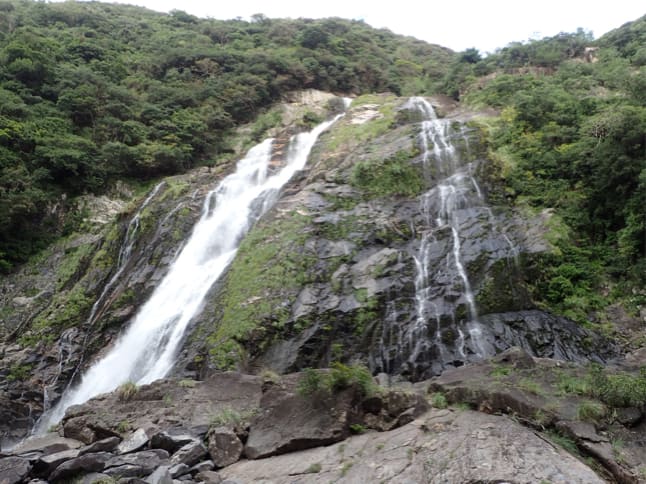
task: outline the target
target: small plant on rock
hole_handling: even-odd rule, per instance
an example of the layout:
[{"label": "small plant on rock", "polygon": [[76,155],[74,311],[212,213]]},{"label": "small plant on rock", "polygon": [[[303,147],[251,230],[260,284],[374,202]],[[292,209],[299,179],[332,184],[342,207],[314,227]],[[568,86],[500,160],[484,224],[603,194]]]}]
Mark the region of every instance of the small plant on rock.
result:
[{"label": "small plant on rock", "polygon": [[322,465],[319,463],[314,463],[310,465],[305,471],[306,474],[315,473],[319,473],[322,469]]},{"label": "small plant on rock", "polygon": [[447,400],[444,394],[442,393],[433,393],[430,397],[430,402],[432,406],[436,408],[441,409],[447,408],[448,404]]},{"label": "small plant on rock", "polygon": [[134,396],[137,393],[138,389],[137,385],[133,381],[129,381],[124,383],[118,387],[117,392],[117,396],[119,401],[124,402],[130,401]]},{"label": "small plant on rock", "polygon": [[577,415],[578,419],[584,421],[595,422],[601,420],[607,414],[606,408],[604,405],[598,402],[589,401],[585,401],[579,405],[577,411]]}]

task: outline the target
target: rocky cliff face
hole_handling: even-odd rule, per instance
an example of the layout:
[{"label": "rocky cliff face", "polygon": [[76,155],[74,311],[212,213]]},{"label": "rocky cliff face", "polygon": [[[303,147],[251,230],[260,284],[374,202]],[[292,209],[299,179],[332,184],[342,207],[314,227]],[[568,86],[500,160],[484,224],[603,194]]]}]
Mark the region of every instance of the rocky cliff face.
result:
[{"label": "rocky cliff face", "polygon": [[[441,373],[444,369],[489,356],[516,344],[539,356],[600,361],[611,353],[599,337],[563,319],[535,308],[526,289],[533,257],[549,251],[550,213],[527,216],[487,203],[486,147],[482,145],[473,113],[462,112],[450,104],[436,102],[436,110],[446,117],[440,125],[449,131],[445,136],[455,150],[452,160],[427,160],[443,139],[425,140],[425,115],[408,100],[384,95],[363,97],[355,100],[346,116],[322,136],[305,171],[287,187],[276,207],[248,235],[222,284],[212,294],[188,344],[184,365],[197,361],[218,368],[271,369],[281,372],[328,365],[333,361],[364,360],[375,373],[397,374],[415,380]],[[439,223],[430,214],[442,210],[438,190],[464,191],[447,202],[455,204],[455,223]],[[458,178],[469,187],[447,185],[445,180]]]},{"label": "rocky cliff face", "polygon": [[[550,213],[526,215],[487,202],[492,185],[475,115],[441,100],[432,101],[457,157],[450,169],[429,162],[429,154],[440,140],[424,138],[428,117],[412,102],[386,94],[357,98],[343,119],[322,135],[306,167],[282,192],[277,205],[247,234],[226,276],[212,288],[200,316],[194,322],[175,371],[177,375],[203,376],[212,370],[238,369],[253,373],[268,368],[280,374],[309,367],[324,367],[335,361],[366,363],[374,374],[384,373],[415,381],[488,357],[515,344],[535,355],[575,360],[603,361],[614,350],[597,335],[533,306],[527,287],[534,259],[549,250]],[[0,388],[1,431],[9,438],[24,435],[41,412],[98,355],[102,353],[159,282],[199,215],[204,195],[230,167],[225,165],[218,170],[200,169],[186,175],[166,179],[153,190],[132,200],[93,202],[86,221],[85,233],[70,237],[2,283],[2,381]],[[270,132],[278,138],[273,163],[279,165],[284,158],[280,141],[311,116],[322,116],[339,106],[330,95],[318,94],[302,98],[282,109],[284,123]],[[442,223],[442,187],[465,192],[453,200],[455,217]],[[445,183],[455,175],[463,185]]]}]

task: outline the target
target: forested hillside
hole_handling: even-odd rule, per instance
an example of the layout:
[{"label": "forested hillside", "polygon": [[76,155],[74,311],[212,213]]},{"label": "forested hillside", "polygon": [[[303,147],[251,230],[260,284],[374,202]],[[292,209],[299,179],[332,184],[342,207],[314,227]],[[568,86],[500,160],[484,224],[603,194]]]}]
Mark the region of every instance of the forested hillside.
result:
[{"label": "forested hillside", "polygon": [[642,287],[646,279],[646,16],[613,31],[596,41],[582,30],[526,43],[513,43],[483,60],[474,48],[464,52],[454,63],[442,87],[444,92],[472,106],[495,108],[501,114],[493,123],[488,120],[485,127],[489,144],[494,189],[490,196],[533,211],[550,208],[561,218],[559,245],[561,252],[537,268],[535,297],[559,312],[579,321],[589,320],[593,311],[606,306],[616,296],[628,296],[633,310],[646,302]]},{"label": "forested hillside", "polygon": [[252,135],[258,137],[278,119],[257,115],[290,90],[313,88],[348,94],[388,91],[404,94],[428,91],[443,75],[453,54],[449,50],[373,28],[361,22],[338,19],[316,20],[271,20],[259,14],[250,22],[199,19],[178,10],[166,15],[135,7],[97,3],[2,1],[0,5],[0,269],[8,270],[50,242],[62,229],[73,230],[74,216],[63,228],[60,219],[66,205],[73,209],[72,196],[105,191],[115,179],[145,180],[184,171],[199,164],[213,164],[231,157],[231,130],[242,123],[258,120]]}]

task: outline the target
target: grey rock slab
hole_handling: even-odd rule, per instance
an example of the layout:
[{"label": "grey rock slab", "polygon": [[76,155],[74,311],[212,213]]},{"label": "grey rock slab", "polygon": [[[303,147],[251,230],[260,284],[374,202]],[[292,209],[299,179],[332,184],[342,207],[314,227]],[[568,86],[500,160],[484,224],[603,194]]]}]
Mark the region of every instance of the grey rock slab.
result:
[{"label": "grey rock slab", "polygon": [[196,464],[204,457],[207,455],[207,448],[201,442],[193,441],[183,446],[176,452],[172,456],[170,462],[171,465],[182,463],[190,466]]},{"label": "grey rock slab", "polygon": [[138,428],[134,433],[124,440],[118,445],[116,450],[118,454],[124,454],[135,451],[141,448],[149,442],[149,438],[144,428]]},{"label": "grey rock slab", "polygon": [[71,477],[79,473],[100,472],[104,470],[106,462],[113,458],[112,454],[105,452],[100,452],[98,453],[86,454],[62,463],[52,472],[47,480],[54,481]]},{"label": "grey rock slab", "polygon": [[530,430],[503,416],[489,415],[473,411],[431,410],[411,423],[391,431],[358,435],[332,445],[251,461],[240,461],[219,471],[222,478],[245,482],[270,482],[274,484],[285,484],[297,482],[318,483],[357,483],[380,482],[405,483],[520,482],[550,482],[554,484],[600,484],[605,483],[593,470],[563,450],[554,446]]},{"label": "grey rock slab", "polygon": [[144,467],[137,465],[129,464],[125,464],[119,466],[111,467],[102,471],[106,474],[114,478],[129,478],[133,477],[138,478],[146,476],[148,473]]},{"label": "grey rock slab", "polygon": [[83,455],[89,453],[102,452],[104,451],[109,452],[113,450],[118,446],[121,441],[120,437],[113,436],[108,438],[97,441],[89,445],[84,447],[79,450],[79,455]]},{"label": "grey rock slab", "polygon": [[188,473],[189,473],[190,467],[187,465],[183,463],[179,463],[172,466],[169,470],[170,474],[172,478],[178,478]]},{"label": "grey rock slab", "polygon": [[0,484],[16,484],[24,480],[31,471],[32,467],[28,460],[13,456],[0,459]]},{"label": "grey rock slab", "polygon": [[153,435],[150,440],[150,446],[153,448],[158,448],[166,450],[171,453],[173,453],[183,446],[191,442],[198,440],[196,437],[188,433],[184,432],[173,433],[172,431],[162,431]]},{"label": "grey rock slab", "polygon": [[127,465],[135,466],[140,468],[143,470],[143,474],[148,474],[158,467],[168,463],[169,453],[162,449],[152,449],[116,456],[110,459],[105,465],[106,469]]},{"label": "grey rock slab", "polygon": [[79,456],[79,449],[70,449],[68,450],[43,456],[35,463],[35,467],[38,473],[41,474],[47,475],[64,462],[71,460]]},{"label": "grey rock slab", "polygon": [[210,471],[214,469],[215,468],[215,464],[212,460],[208,460],[199,463],[190,468],[189,472],[193,474],[194,474],[205,471]]},{"label": "grey rock slab", "polygon": [[[348,425],[347,418],[351,411],[354,394],[351,389],[336,394],[333,401],[315,401],[310,397],[304,397],[281,386],[273,385],[263,395],[260,405],[261,415],[251,423],[248,440],[243,451],[247,458],[256,459],[296,450],[334,443],[345,438],[348,433]],[[283,383],[290,383],[295,387],[296,374],[283,378]]]},{"label": "grey rock slab", "polygon": [[84,444],[78,440],[62,437],[61,438],[58,434],[50,433],[43,436],[35,437],[30,437],[11,450],[11,454],[15,455],[22,454],[34,451],[41,451],[45,455],[54,453],[70,449],[76,449],[82,446]]},{"label": "grey rock slab", "polygon": [[219,467],[224,467],[233,464],[239,460],[243,450],[243,444],[237,436],[231,429],[220,427],[213,430],[209,435],[208,451],[215,465]]},{"label": "grey rock slab", "polygon": [[159,466],[153,473],[148,476],[145,480],[148,484],[172,484],[173,480],[169,471],[169,466]]}]

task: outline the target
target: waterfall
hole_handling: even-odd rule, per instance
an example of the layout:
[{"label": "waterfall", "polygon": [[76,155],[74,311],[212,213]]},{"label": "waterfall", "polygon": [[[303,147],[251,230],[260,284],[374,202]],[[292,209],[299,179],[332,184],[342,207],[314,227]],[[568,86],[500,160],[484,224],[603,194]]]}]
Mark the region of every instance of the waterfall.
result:
[{"label": "waterfall", "polygon": [[[418,110],[423,116],[420,137],[423,167],[426,174],[435,173],[440,182],[421,196],[420,211],[427,226],[422,232],[419,248],[414,256],[416,274],[415,279],[415,318],[407,336],[410,353],[409,361],[414,362],[420,353],[428,350],[431,345],[435,346],[442,361],[447,353],[453,353],[459,359],[467,359],[467,347],[470,354],[482,357],[490,351],[483,339],[474,296],[468,273],[463,260],[461,228],[463,214],[476,207],[481,207],[484,202],[479,186],[469,172],[470,167],[461,160],[453,140],[454,136],[464,137],[464,130],[456,134],[452,130],[450,121],[438,119],[430,103],[421,97],[414,97],[409,100],[406,107]],[[444,267],[431,267],[431,250],[438,245],[439,234],[449,238],[450,243],[447,249]],[[441,314],[451,314],[454,338],[453,348],[447,348],[442,335]],[[460,287],[460,293],[456,302],[454,297],[448,298],[437,288],[438,281],[448,287]],[[466,306],[466,318],[457,318],[456,313],[460,304]],[[429,338],[431,330],[435,336]]]},{"label": "waterfall", "polygon": [[[285,166],[272,174],[269,169],[273,140],[269,139],[252,148],[244,158],[238,162],[235,172],[225,178],[205,198],[201,217],[164,278],[130,323],[127,329],[105,356],[93,364],[82,378],[79,385],[66,391],[53,409],[43,415],[37,424],[35,432],[43,432],[61,419],[69,406],[82,403],[99,394],[111,391],[127,381],[144,384],[163,377],[171,370],[189,324],[201,308],[206,294],[223,273],[234,257],[241,240],[256,220],[272,206],[280,189],[296,172],[304,167],[310,152],[319,135],[343,114],[319,125],[310,132],[297,135],[291,138]],[[129,255],[129,248],[119,257],[119,266]]]}]

